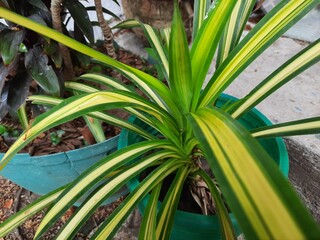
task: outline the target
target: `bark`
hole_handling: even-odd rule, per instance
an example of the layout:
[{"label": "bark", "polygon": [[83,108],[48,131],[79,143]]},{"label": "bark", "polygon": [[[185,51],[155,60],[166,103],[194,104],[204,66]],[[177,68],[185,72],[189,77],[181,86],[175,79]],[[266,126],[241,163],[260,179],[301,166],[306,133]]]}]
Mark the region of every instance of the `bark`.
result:
[{"label": "bark", "polygon": [[104,46],[106,49],[109,56],[115,59],[117,58],[113,42],[113,34],[103,15],[103,11],[102,7],[101,0],[94,0],[97,16],[98,21],[103,33],[104,39]]},{"label": "bark", "polygon": [[[59,46],[60,50],[64,63],[64,69],[63,71],[64,79],[68,80],[73,79],[75,75],[74,73],[73,64],[72,62],[70,53],[69,48],[64,45],[59,43]],[[50,8],[52,16],[52,20],[53,28],[58,31],[62,33],[63,32],[62,25],[61,16],[62,4],[63,0],[51,0],[51,6]]]}]

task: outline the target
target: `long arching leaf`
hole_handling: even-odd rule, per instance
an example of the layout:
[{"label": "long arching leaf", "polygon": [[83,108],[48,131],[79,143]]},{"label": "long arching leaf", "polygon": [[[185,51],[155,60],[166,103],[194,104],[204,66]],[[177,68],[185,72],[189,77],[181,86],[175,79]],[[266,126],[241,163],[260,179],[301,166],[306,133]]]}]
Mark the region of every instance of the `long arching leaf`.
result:
[{"label": "long arching leaf", "polygon": [[192,75],[190,57],[186,34],[180,13],[178,7],[177,0],[175,3],[172,28],[171,30],[169,54],[170,80],[169,82],[172,93],[175,97],[176,103],[183,113],[186,113],[190,111],[191,104],[194,88],[192,80]]},{"label": "long arching leaf", "polygon": [[195,134],[201,145],[209,165],[219,184],[221,190],[232,211],[236,217],[241,228],[246,236],[253,239],[289,239],[293,236],[298,239],[316,239],[320,237],[320,230],[301,202],[298,196],[272,160],[262,147],[250,134],[243,126],[224,112],[218,109],[206,108],[202,108],[195,114],[191,114],[189,118],[195,130]]},{"label": "long arching leaf", "polygon": [[216,100],[219,96],[242,71],[268,47],[295,23],[299,20],[315,6],[320,3],[320,0],[299,0],[293,1],[283,0],[259,22],[237,46],[215,73],[204,90],[198,106],[201,107],[207,106]]},{"label": "long arching leaf", "polygon": [[111,240],[116,231],[124,220],[125,220],[140,200],[144,197],[161,182],[162,182],[165,177],[174,172],[180,167],[187,163],[182,159],[170,159],[162,164],[138,185],[123,202],[120,207],[115,210],[100,227],[93,237],[95,239],[106,239]]},{"label": "long arching leaf", "polygon": [[[7,9],[0,7],[0,16],[8,20],[18,24],[32,30],[35,30],[40,33],[44,36],[63,44],[68,47],[82,53],[95,59],[102,63],[107,65],[119,71],[135,82],[139,86],[141,90],[145,93],[155,102],[160,106],[166,109],[171,111],[178,118],[178,111],[172,99],[171,93],[165,85],[152,76],[141,71],[135,68],[120,62],[102,53],[97,51],[90,47],[83,44],[52,29],[42,25],[30,19],[26,18]],[[163,100],[165,103],[164,105]]]},{"label": "long arching leaf", "polygon": [[[156,163],[159,159],[168,157],[173,154],[171,150],[162,150],[155,153],[136,162],[118,173],[107,182],[97,189],[80,207],[69,220],[64,227],[57,238],[57,240],[71,239],[77,232],[86,221],[103,202],[106,199],[117,191],[123,186],[131,179],[136,176],[142,171],[148,167]],[[46,226],[41,224],[38,231],[43,232],[46,228],[50,226],[50,221]],[[49,214],[53,211],[53,214],[58,211],[55,209],[47,213]],[[79,188],[79,186],[75,186],[75,188]],[[66,191],[74,191],[70,189]],[[87,182],[91,180],[88,178]],[[63,201],[63,197],[62,199],[59,201]]]},{"label": "long arching leaf", "polygon": [[247,95],[233,112],[232,115],[234,118],[238,118],[247,112],[262,101],[269,96],[283,85],[308,68],[319,61],[320,61],[320,39],[315,42],[307,47],[303,50],[290,59],[274,72],[264,80]]},{"label": "long arching leaf", "polygon": [[[174,127],[170,129],[176,128],[175,123],[170,120],[171,116],[156,105],[144,100],[144,99],[123,91],[119,92],[106,92],[101,91],[85,95],[76,96],[69,98],[45,113],[36,118],[31,127],[24,132],[14,143],[4,156],[0,163],[0,169],[2,169],[14,155],[42,132],[47,130],[62,123],[86,114],[88,113],[105,109],[137,106],[154,114],[154,116],[160,118],[159,121],[164,120],[163,124],[166,125],[165,121],[169,120],[170,124]],[[175,136],[171,133],[168,133],[174,140]]]},{"label": "long arching leaf", "polygon": [[145,213],[143,217],[139,233],[139,239],[146,240],[156,240],[156,233],[157,217],[156,219],[157,213],[157,209],[159,197],[162,185],[161,183],[153,189],[150,195],[147,206],[146,205]]},{"label": "long arching leaf", "polygon": [[218,45],[225,25],[231,13],[233,8],[237,1],[235,0],[220,0],[215,2],[215,6],[208,14],[207,18],[203,23],[192,45],[191,51],[190,53],[192,65],[192,78],[194,86],[193,111],[196,107],[205,78],[213,58]]},{"label": "long arching leaf", "polygon": [[224,29],[224,33],[220,42],[219,49],[216,61],[216,70],[220,66],[222,62],[226,59],[229,54],[239,42],[241,35],[253,8],[256,1],[254,0],[239,0],[235,6],[231,15]]},{"label": "long arching leaf", "polygon": [[51,192],[46,195],[41,197],[29,205],[22,209],[16,214],[10,217],[0,224],[0,238],[4,237],[17,227],[20,225],[29,218],[31,217],[45,208],[51,205],[59,196],[63,191],[66,187],[62,187]]},{"label": "long arching leaf", "polygon": [[168,191],[159,211],[157,219],[157,224],[156,233],[157,239],[169,239],[173,225],[175,213],[178,205],[185,180],[188,175],[189,171],[188,167],[183,167],[178,170],[174,179]]},{"label": "long arching leaf", "polygon": [[320,117],[316,117],[312,118],[308,118],[306,119],[289,122],[278,124],[273,125],[261,128],[259,128],[252,130],[252,136],[258,138],[275,137],[282,136],[280,137],[287,136],[303,135],[310,134],[319,134],[320,132]]},{"label": "long arching leaf", "polygon": [[127,164],[134,159],[153,149],[161,148],[165,148],[168,144],[164,141],[154,140],[156,141],[146,141],[131,145],[126,148],[117,151],[113,153],[102,159],[88,169],[79,177],[69,185],[69,186],[60,196],[42,221],[37,231],[36,238],[42,236],[40,235],[44,232],[70,208],[82,195],[96,187],[98,183],[105,179],[107,176],[120,168],[124,167]]}]

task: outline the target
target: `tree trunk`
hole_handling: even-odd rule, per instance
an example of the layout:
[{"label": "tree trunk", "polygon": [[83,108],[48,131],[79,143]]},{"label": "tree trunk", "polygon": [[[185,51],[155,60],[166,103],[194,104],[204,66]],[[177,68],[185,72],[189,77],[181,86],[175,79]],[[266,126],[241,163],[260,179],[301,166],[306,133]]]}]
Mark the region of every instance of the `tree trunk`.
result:
[{"label": "tree trunk", "polygon": [[113,42],[113,34],[111,30],[104,17],[103,12],[101,1],[102,0],[94,0],[97,17],[98,21],[103,33],[104,39],[104,46],[106,49],[109,56],[115,59],[117,58]]},{"label": "tree trunk", "polygon": [[[64,68],[63,73],[64,79],[69,80],[74,78],[75,76],[69,48],[64,45],[59,43],[59,46],[62,57],[64,61]],[[52,20],[53,28],[58,31],[62,33],[63,32],[62,25],[61,16],[62,4],[63,0],[52,0],[51,2],[51,6],[50,8],[52,16]]]},{"label": "tree trunk", "polygon": [[[174,5],[174,0],[121,0],[122,5],[124,14],[127,19],[137,19],[144,23],[148,24],[152,26],[157,29],[162,29],[166,28],[171,27]],[[191,37],[192,27],[193,7],[192,0],[186,1],[180,1],[180,9],[182,14],[182,18],[189,37]],[[144,38],[144,34],[142,30],[138,28],[134,28],[133,31],[139,36]]]}]

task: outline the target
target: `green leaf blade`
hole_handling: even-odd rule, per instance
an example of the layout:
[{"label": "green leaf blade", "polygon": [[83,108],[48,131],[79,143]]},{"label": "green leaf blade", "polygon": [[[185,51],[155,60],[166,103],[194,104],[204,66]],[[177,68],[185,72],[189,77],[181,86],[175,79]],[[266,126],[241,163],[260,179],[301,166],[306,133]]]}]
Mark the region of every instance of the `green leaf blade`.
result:
[{"label": "green leaf blade", "polygon": [[185,180],[189,173],[188,167],[183,167],[178,170],[174,179],[171,185],[161,206],[161,208],[158,214],[157,220],[157,224],[156,233],[157,239],[170,239],[171,231],[173,227],[175,213],[178,205]]},{"label": "green leaf blade", "polygon": [[188,45],[186,35],[180,13],[176,1],[175,2],[175,6],[171,33],[170,40],[169,56],[170,76],[170,86],[173,95],[177,101],[177,104],[181,109],[183,113],[189,112],[191,104],[192,99],[193,87],[192,79],[191,64]]},{"label": "green leaf blade", "polygon": [[283,85],[308,68],[314,64],[320,61],[320,39],[315,42],[307,47],[283,64],[256,87],[242,100],[240,105],[231,113],[234,118],[238,118],[247,112],[262,101],[267,97],[277,90]]},{"label": "green leaf blade", "polygon": [[207,19],[203,23],[193,43],[190,54],[191,58],[192,66],[192,77],[194,84],[194,96],[192,109],[195,110],[198,102],[202,86],[211,63],[223,32],[224,26],[228,19],[231,13],[233,8],[237,1],[233,0],[224,0],[222,1],[217,1],[214,7],[208,14]]},{"label": "green leaf blade", "polygon": [[53,203],[59,196],[63,191],[64,187],[53,191],[42,197],[41,197],[34,202],[19,211],[18,213],[2,222],[0,226],[0,237],[4,237],[30,217],[32,217],[34,214],[39,212]]},{"label": "green leaf blade", "polygon": [[48,65],[49,60],[40,47],[36,47],[34,48],[29,50],[25,55],[25,66],[28,71],[28,72],[32,77],[39,85],[43,90],[50,94],[54,96],[59,96],[61,91],[59,79],[58,78],[52,67],[53,66]]},{"label": "green leaf blade", "polygon": [[158,200],[160,193],[162,184],[160,184],[156,187],[155,187],[151,193],[142,221],[140,229],[138,238],[142,240],[156,240],[156,225],[157,217],[156,219],[157,213]]},{"label": "green leaf blade", "polygon": [[257,138],[276,137],[303,135],[310,134],[319,134],[320,132],[320,117],[315,117],[313,118],[308,118],[306,119],[289,122],[274,125],[256,129],[252,130],[252,136]]},{"label": "green leaf blade", "polygon": [[1,41],[0,42],[0,51],[2,59],[5,65],[7,65],[11,63],[14,59],[19,51],[19,47],[23,40],[25,36],[25,32],[22,30],[13,30],[5,29],[1,31],[0,36]]},{"label": "green leaf blade", "polygon": [[62,3],[66,6],[75,22],[76,25],[80,28],[83,33],[88,39],[91,44],[94,44],[94,36],[93,27],[90,20],[88,13],[85,7],[78,1],[68,0],[66,0]]},{"label": "green leaf blade", "polygon": [[209,164],[219,183],[222,191],[231,209],[235,215],[245,235],[249,238],[263,239],[268,238],[290,239],[293,236],[303,239],[319,238],[320,234],[319,228],[302,204],[300,200],[285,178],[283,176],[273,161],[256,140],[238,123],[227,114],[217,109],[203,108],[196,113],[191,115],[189,119],[194,127],[196,136],[200,142],[207,157]]},{"label": "green leaf blade", "polygon": [[[149,112],[155,116],[161,124],[159,126],[165,125],[162,118],[163,117],[169,120],[168,124],[175,126],[175,124],[168,113],[156,105],[151,103],[136,95],[131,94],[126,91],[114,92],[101,91],[89,94],[71,97],[37,118],[34,121],[31,127],[24,132],[14,143],[0,162],[0,170],[12,159],[14,155],[42,132],[62,123],[89,113],[105,109],[110,109],[135,106]],[[167,133],[174,138],[171,131]]]},{"label": "green leaf blade", "polygon": [[218,69],[222,62],[226,59],[229,54],[239,42],[241,34],[250,15],[253,7],[256,1],[252,0],[246,1],[248,0],[239,0],[235,6],[229,19],[227,23],[221,40],[220,41],[219,49],[216,62],[216,69]]},{"label": "green leaf blade", "polygon": [[319,0],[305,0],[289,1],[285,0],[281,2],[260,21],[246,36],[229,55],[228,57],[215,73],[208,83],[203,92],[199,101],[199,107],[204,107],[215,101],[218,97],[244,69],[278,38],[295,23],[299,20],[315,6],[320,2]]},{"label": "green leaf blade", "polygon": [[[151,165],[155,164],[158,160],[162,158],[166,158],[173,154],[173,152],[169,150],[163,150],[155,153],[141,160],[137,161],[129,167],[122,170],[102,186],[83,203],[75,214],[71,218],[67,223],[59,234],[58,239],[64,240],[73,237],[85,222],[103,202],[106,199],[117,191],[123,186],[131,179],[137,176],[140,172],[144,170]],[[91,180],[88,178],[87,182]],[[74,186],[78,188],[80,186]]]},{"label": "green leaf blade", "polygon": [[117,208],[101,226],[92,238],[99,239],[109,239],[111,240],[116,231],[120,225],[126,218],[138,203],[144,197],[161,182],[162,182],[165,177],[174,172],[180,167],[187,163],[181,159],[167,159],[169,160],[162,164],[146,178],[136,187],[124,201],[122,206],[119,208]]}]

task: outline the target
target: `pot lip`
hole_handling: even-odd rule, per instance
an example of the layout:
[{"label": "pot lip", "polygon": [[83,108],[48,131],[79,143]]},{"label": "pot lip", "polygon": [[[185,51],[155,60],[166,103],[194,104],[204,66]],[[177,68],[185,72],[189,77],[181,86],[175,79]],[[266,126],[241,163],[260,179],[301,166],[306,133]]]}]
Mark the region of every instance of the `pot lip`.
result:
[{"label": "pot lip", "polygon": [[[105,140],[105,141],[82,147],[80,148],[64,152],[60,152],[52,154],[37,156],[32,156],[28,153],[19,153],[14,156],[16,156],[29,158],[34,159],[46,157],[48,156],[53,157],[60,157],[61,155],[70,154],[80,154],[85,151],[89,151],[91,150],[95,151],[95,148],[102,148],[106,145],[107,145],[111,142],[118,140],[120,136],[120,134],[117,135],[112,137]],[[5,154],[6,153],[0,153],[0,158],[2,158]],[[116,144],[115,146],[117,146]]]},{"label": "pot lip", "polygon": [[[279,151],[279,161],[278,165],[280,170],[286,178],[288,177],[289,167],[289,159],[287,149],[283,139],[281,137],[273,138]],[[197,221],[197,219],[207,219],[208,221],[212,221],[212,219],[216,219],[218,215],[205,215],[177,210],[176,213],[177,218],[176,218],[179,223],[179,219],[189,218],[193,218],[193,221]],[[264,114],[255,108],[254,108],[249,111],[254,118],[259,119],[268,125],[273,124]],[[118,145],[118,149],[122,148],[127,146],[128,135],[129,131],[125,129],[123,129],[120,134]],[[235,97],[224,93],[222,93],[218,99],[225,100],[239,100]],[[147,204],[148,195],[142,201],[142,203],[138,207],[141,212],[145,212],[144,211]],[[127,185],[129,189],[133,189],[139,180],[133,178]],[[131,116],[128,121],[134,121],[135,117]],[[230,214],[232,221],[236,221],[231,212]]]}]

